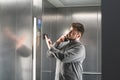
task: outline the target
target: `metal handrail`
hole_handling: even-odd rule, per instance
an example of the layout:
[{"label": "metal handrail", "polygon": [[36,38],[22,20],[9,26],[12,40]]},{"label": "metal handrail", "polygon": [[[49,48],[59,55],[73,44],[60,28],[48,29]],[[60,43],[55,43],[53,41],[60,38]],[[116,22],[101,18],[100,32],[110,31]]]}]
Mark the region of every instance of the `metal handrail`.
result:
[{"label": "metal handrail", "polygon": [[101,75],[103,73],[99,72],[83,72],[83,76],[84,74],[87,75]]},{"label": "metal handrail", "polygon": [[[101,75],[103,73],[99,72],[83,72],[83,75]],[[46,70],[41,72],[49,72],[50,73],[54,71]]]}]

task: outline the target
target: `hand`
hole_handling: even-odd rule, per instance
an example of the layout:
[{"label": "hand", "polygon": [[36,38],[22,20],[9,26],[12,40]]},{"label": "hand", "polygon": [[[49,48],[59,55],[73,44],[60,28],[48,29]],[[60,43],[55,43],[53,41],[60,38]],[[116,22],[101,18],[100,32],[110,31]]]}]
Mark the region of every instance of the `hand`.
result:
[{"label": "hand", "polygon": [[46,34],[45,37],[46,43],[49,49],[52,47],[52,41],[48,38],[47,38]]},{"label": "hand", "polygon": [[56,42],[57,44],[61,44],[59,43],[64,42],[65,38],[66,37],[62,35]]}]

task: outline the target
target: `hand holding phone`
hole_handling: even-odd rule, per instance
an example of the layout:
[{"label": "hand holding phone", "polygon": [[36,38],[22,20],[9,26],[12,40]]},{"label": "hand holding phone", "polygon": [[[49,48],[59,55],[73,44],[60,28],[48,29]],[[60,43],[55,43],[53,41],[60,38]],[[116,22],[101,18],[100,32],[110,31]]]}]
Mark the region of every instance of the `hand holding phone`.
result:
[{"label": "hand holding phone", "polygon": [[50,40],[45,34],[45,37],[46,43],[49,49],[51,48],[52,44],[51,38]]},{"label": "hand holding phone", "polygon": [[60,43],[65,41],[65,36],[62,35],[59,39],[58,37],[58,40],[56,42],[57,44],[61,44]]}]

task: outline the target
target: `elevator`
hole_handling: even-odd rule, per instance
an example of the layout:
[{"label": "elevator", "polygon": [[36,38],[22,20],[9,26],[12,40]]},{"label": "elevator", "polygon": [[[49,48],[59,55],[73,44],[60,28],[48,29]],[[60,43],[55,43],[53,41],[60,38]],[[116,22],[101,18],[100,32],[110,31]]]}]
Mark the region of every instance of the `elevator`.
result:
[{"label": "elevator", "polygon": [[101,80],[101,74],[102,76],[101,67],[102,63],[101,62],[101,27],[102,29],[101,22],[101,0],[10,0],[4,1],[6,0],[0,0],[0,80],[54,80],[55,74],[56,60],[53,58],[49,58],[46,53],[48,49],[44,37],[43,39],[43,34],[47,34],[52,40],[54,42],[62,35],[66,33],[70,27],[70,24],[74,22],[80,22],[84,24],[85,28],[85,32],[83,37],[82,38],[81,42],[85,45],[86,49],[86,58],[83,64],[83,80]]},{"label": "elevator", "polygon": [[[83,24],[85,27],[85,31],[84,35],[81,40],[84,45],[85,45],[86,49],[86,58],[84,62],[83,63],[83,71],[84,69],[83,76],[83,80],[101,80],[101,11],[100,0],[95,0],[92,2],[93,0],[88,0],[90,1],[85,0],[86,2],[78,0],[44,0],[43,3],[43,8],[42,21],[42,25],[41,30],[42,28],[42,34],[47,33],[50,39],[54,42],[62,35],[66,33],[70,27],[70,24],[74,22],[78,22],[83,23]],[[45,43],[45,39],[41,39],[41,50],[42,65],[42,73],[41,80],[54,80],[55,72],[55,66],[56,68],[55,60],[56,59],[47,57],[46,52],[48,49]]]}]

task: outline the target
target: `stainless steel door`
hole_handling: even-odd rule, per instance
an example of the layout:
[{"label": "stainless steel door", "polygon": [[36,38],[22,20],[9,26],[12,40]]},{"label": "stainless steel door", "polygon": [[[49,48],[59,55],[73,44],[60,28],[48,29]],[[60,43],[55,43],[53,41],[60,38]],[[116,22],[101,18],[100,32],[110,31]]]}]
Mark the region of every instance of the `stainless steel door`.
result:
[{"label": "stainless steel door", "polygon": [[0,0],[0,80],[32,80],[32,28],[32,0],[10,0],[4,1],[6,0]]}]

